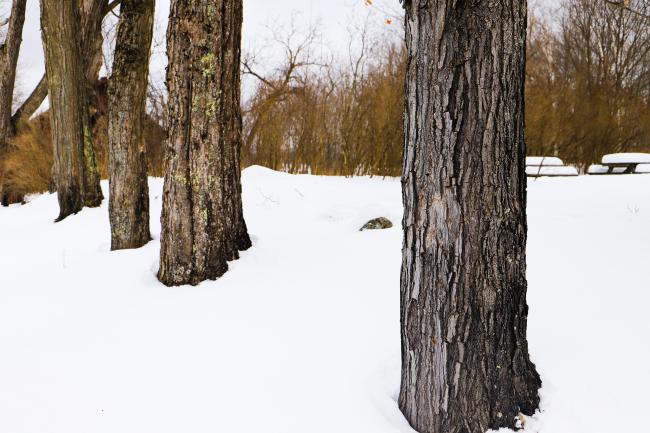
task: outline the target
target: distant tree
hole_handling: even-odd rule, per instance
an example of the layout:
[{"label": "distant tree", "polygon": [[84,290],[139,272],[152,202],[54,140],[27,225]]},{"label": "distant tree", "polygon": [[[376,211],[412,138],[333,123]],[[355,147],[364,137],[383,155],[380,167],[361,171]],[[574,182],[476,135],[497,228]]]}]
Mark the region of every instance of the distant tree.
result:
[{"label": "distant tree", "polygon": [[110,182],[109,211],[111,227],[111,249],[139,248],[150,240],[149,221],[149,199],[147,177],[147,162],[145,150],[144,134],[149,60],[153,32],[154,0],[123,0],[120,10],[120,14],[111,79],[109,85],[109,124],[108,128],[109,150],[109,178]]},{"label": "distant tree", "polygon": [[646,19],[650,19],[650,15],[647,10],[648,8],[647,2],[644,0],[604,0],[608,5],[613,6],[632,13],[638,16]]},{"label": "distant tree", "polygon": [[238,258],[238,251],[251,246],[242,211],[240,172],[241,122],[240,97],[240,53],[242,18],[242,0],[172,0],[167,37],[168,60],[167,85],[169,93],[168,112],[168,137],[166,153],[159,280],[167,285],[197,284],[204,280],[217,278],[227,271],[227,261]]},{"label": "distant tree", "polygon": [[501,0],[486,2],[457,2],[453,0],[430,2],[405,1],[408,65],[406,82],[405,149],[402,184],[405,212],[403,221],[404,235],[401,293],[402,378],[398,405],[412,426],[421,433],[482,433],[490,429],[513,427],[519,414],[531,414],[538,408],[540,379],[529,357],[527,340],[526,267],[526,190],[524,126],[524,75],[527,1]]},{"label": "distant tree", "polygon": [[272,30],[271,46],[284,53],[272,71],[266,63],[259,60],[260,52],[249,52],[242,63],[244,75],[252,78],[256,85],[244,107],[244,141],[242,154],[245,165],[255,164],[289,172],[348,176],[369,175],[398,176],[401,171],[401,159],[403,144],[403,87],[406,58],[402,35],[382,32],[374,36],[368,21],[357,28],[350,29],[349,55],[345,62],[334,62],[316,50],[319,35],[317,26],[300,32],[293,21],[286,31]]},{"label": "distant tree", "polygon": [[561,156],[565,161],[586,169],[588,165],[599,161],[604,154],[618,152],[650,151],[650,96],[648,84],[650,77],[650,21],[643,16],[650,8],[641,0],[631,0],[628,4],[637,14],[623,7],[585,0],[566,0],[553,18],[554,23],[547,22],[540,14],[533,15],[529,32],[527,55],[526,100],[526,131],[529,154]]},{"label": "distant tree", "polygon": [[87,99],[81,54],[80,25],[80,6],[78,1],[41,0],[41,21],[50,105],[50,112],[54,153],[54,165],[53,170],[60,208],[57,222],[87,206],[92,207],[99,206],[103,198],[99,183],[99,174],[97,170],[88,117]]},{"label": "distant tree", "polygon": [[4,28],[6,25],[6,31],[3,31],[4,38],[0,34],[0,159],[5,152],[8,138],[13,135],[13,131],[11,120],[14,90],[16,78],[16,68],[22,40],[22,35],[26,6],[26,0],[12,0],[11,15],[5,22],[0,22],[0,27]]},{"label": "distant tree", "polygon": [[[3,177],[4,167],[4,161],[6,157],[8,142],[15,132],[11,119],[15,96],[16,70],[22,39],[22,35],[26,6],[26,0],[13,0],[9,17],[5,19],[0,19],[0,177]],[[0,182],[0,202],[3,206],[8,204],[8,197],[2,182]]]},{"label": "distant tree", "polygon": [[[99,74],[102,64],[102,46],[103,42],[102,23],[107,14],[115,10],[122,0],[70,0],[75,2],[79,1],[82,8],[80,28],[82,41],[81,45],[84,73],[86,77],[86,92],[91,104],[95,86],[99,78]],[[42,104],[48,94],[47,76],[45,72],[36,86],[13,115],[12,122],[15,127],[30,118]]]}]

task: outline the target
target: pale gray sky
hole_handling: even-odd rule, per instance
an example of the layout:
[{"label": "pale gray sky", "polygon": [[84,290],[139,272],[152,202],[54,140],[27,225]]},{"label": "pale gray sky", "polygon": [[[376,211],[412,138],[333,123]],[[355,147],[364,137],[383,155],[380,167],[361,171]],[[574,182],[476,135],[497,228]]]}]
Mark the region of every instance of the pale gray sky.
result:
[{"label": "pale gray sky", "polygon": [[[244,0],[244,48],[249,49],[263,45],[264,39],[268,34],[266,28],[267,24],[286,25],[296,13],[302,23],[319,23],[324,43],[336,51],[344,47],[348,39],[346,29],[349,25],[364,19],[369,10],[364,5],[364,0]],[[43,73],[44,69],[39,20],[39,0],[28,0],[26,21],[23,36],[23,44],[19,60],[20,76],[19,86],[24,93],[30,92]],[[164,39],[170,0],[157,0],[156,11],[156,25],[159,32],[158,39]],[[162,76],[166,60],[163,53],[159,53],[152,60],[152,74]],[[400,7],[398,0],[375,0],[374,4],[379,4],[388,9],[396,9]],[[545,3],[555,3],[561,0],[536,0]],[[382,20],[382,12],[376,12],[376,19]]]},{"label": "pale gray sky", "polygon": [[[264,36],[268,34],[264,26],[271,24],[285,25],[290,20],[292,15],[299,14],[300,20],[308,22],[320,22],[324,39],[333,47],[344,43],[347,37],[345,29],[352,16],[364,13],[363,0],[244,0],[244,47],[251,47],[262,44]],[[42,76],[44,69],[39,20],[39,0],[27,0],[27,13],[23,37],[23,43],[19,63],[21,81],[20,86],[25,92],[29,91]],[[163,33],[166,26],[169,8],[169,0],[158,0],[156,7],[156,27]],[[155,58],[152,65],[152,71],[161,73],[164,68],[164,59]],[[386,0],[386,4],[393,2],[398,5],[398,0]],[[164,35],[160,34],[158,39],[164,39]]]}]

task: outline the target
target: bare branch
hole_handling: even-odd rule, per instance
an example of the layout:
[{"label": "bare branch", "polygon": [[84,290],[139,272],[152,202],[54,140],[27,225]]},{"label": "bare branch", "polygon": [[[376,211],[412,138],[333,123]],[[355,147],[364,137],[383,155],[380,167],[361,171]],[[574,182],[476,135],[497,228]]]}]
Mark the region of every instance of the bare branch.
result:
[{"label": "bare branch", "polygon": [[250,56],[246,56],[242,61],[242,69],[243,67],[242,73],[245,74],[250,75],[256,78],[263,83],[272,89],[275,89],[275,86],[268,80],[259,73],[253,70],[254,57]]},{"label": "bare branch", "polygon": [[608,4],[615,7],[625,10],[629,12],[645,19],[650,19],[650,15],[641,12],[630,7],[630,0],[603,0]]},{"label": "bare branch", "polygon": [[108,13],[112,13],[115,8],[120,5],[120,4],[122,0],[115,0],[113,1],[107,5],[103,12],[103,14],[105,17]]}]

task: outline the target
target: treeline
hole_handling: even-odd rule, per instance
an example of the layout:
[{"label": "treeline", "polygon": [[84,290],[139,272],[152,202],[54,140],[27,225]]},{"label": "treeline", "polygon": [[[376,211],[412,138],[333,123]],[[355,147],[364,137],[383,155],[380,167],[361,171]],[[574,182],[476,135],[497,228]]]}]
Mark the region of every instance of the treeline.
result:
[{"label": "treeline", "polygon": [[[52,175],[53,155],[49,111],[35,117],[28,122],[22,122],[16,134],[9,142],[0,162],[0,189],[3,205],[23,202],[26,195],[48,191],[55,192],[55,187]],[[93,141],[98,172],[102,179],[107,179],[109,174],[108,111],[107,79],[97,81],[93,89],[93,99],[91,120]],[[146,149],[147,169],[149,176],[163,177],[163,144],[165,133],[161,122],[149,113],[144,119],[144,143]]]},{"label": "treeline", "polygon": [[[533,8],[529,16],[525,97],[527,154],[557,156],[583,170],[609,152],[650,151],[650,23],[645,16],[589,0],[568,0],[558,9]],[[258,76],[259,84],[244,110],[244,162],[297,173],[344,175],[400,175],[403,143],[403,87],[406,56],[402,45],[391,39],[382,46],[359,57],[367,67],[359,69],[354,61],[341,65],[328,64],[321,68],[306,67],[310,44],[296,44],[293,51],[270,77],[264,77],[244,65],[244,72]],[[642,1],[633,1],[630,7],[641,12],[649,9]],[[276,43],[286,47],[288,39]]]},{"label": "treeline", "polygon": [[403,93],[406,56],[403,44],[393,38],[373,37],[366,26],[351,36],[358,41],[357,53],[349,53],[348,61],[337,64],[314,59],[314,31],[293,43],[295,32],[291,30],[285,38],[275,40],[276,44],[284,49],[285,56],[282,63],[268,77],[258,72],[248,59],[243,62],[243,72],[256,80],[255,91],[244,107],[244,130],[243,161],[245,165],[256,164],[290,172],[348,176],[357,175],[397,176],[401,171],[401,161],[403,142]]},{"label": "treeline", "polygon": [[527,58],[526,99],[526,131],[528,154],[558,156],[582,169],[594,162],[599,162],[603,154],[617,152],[650,151],[650,20],[646,17],[649,7],[643,0],[631,0],[628,7],[640,13],[631,13],[625,9],[589,0],[567,0],[556,14],[537,10],[530,15]]},{"label": "treeline", "polygon": [[[401,38],[386,32],[370,32],[366,26],[351,34],[350,51],[344,60],[334,61],[319,55],[318,36],[312,28],[302,36],[292,26],[287,33],[275,32],[270,47],[284,55],[273,65],[262,65],[251,52],[242,60],[242,74],[250,80],[252,90],[242,104],[243,119],[241,161],[243,167],[256,164],[287,172],[353,176],[358,175],[400,176],[402,170],[404,77],[406,54]],[[650,25],[644,16],[588,0],[568,0],[558,10],[532,8],[529,15],[526,80],[526,136],[529,155],[557,156],[583,170],[609,152],[650,151]],[[25,115],[31,115],[48,93],[44,78],[12,117],[14,135],[1,146],[0,187],[4,204],[21,201],[26,194],[53,189],[51,135],[47,113],[26,123]],[[96,31],[108,10],[85,10],[86,43],[82,45],[88,59],[85,65],[97,166],[102,178],[108,178],[108,137],[107,80],[99,78],[101,32]],[[149,109],[144,126],[149,175],[163,175],[164,106],[165,97],[150,86]],[[632,2],[636,10],[644,11],[648,7],[638,0]]]}]

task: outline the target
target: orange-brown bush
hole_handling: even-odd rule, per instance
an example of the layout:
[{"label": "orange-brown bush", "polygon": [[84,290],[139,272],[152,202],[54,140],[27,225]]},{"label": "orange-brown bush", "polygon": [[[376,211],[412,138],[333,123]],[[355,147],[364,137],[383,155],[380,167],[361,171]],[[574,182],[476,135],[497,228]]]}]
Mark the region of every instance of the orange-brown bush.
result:
[{"label": "orange-brown bush", "polygon": [[[52,177],[53,150],[52,146],[49,113],[45,113],[38,116],[26,124],[20,126],[17,135],[10,140],[8,150],[0,163],[0,195],[3,199],[3,204],[17,203],[23,201],[26,195],[54,189]],[[105,83],[100,83],[98,90],[98,97],[93,109],[93,142],[95,149],[99,171],[102,178],[106,179],[108,175],[108,140],[106,107],[104,98],[106,89]],[[150,176],[161,176],[163,172],[163,149],[164,131],[156,122],[147,117],[145,131],[145,144],[147,149],[148,169]]]},{"label": "orange-brown bush", "polygon": [[[314,60],[315,32],[296,42],[295,32],[288,38],[274,41],[286,55],[283,64],[267,75],[258,72],[250,62],[244,61],[243,72],[258,80],[253,94],[243,105],[243,135],[242,162],[244,166],[256,164],[290,172],[335,175],[378,175],[397,176],[401,173],[403,138],[403,85],[406,60],[403,44],[380,38],[370,42],[362,32],[363,48],[374,44],[374,49],[363,50],[345,66]],[[588,0],[567,0],[559,11],[545,20],[535,13],[531,14],[527,55],[526,100],[526,135],[529,154],[558,156],[584,169],[606,153],[624,151],[650,151],[650,25],[638,16]],[[13,201],[20,201],[25,194],[43,191],[50,187],[52,155],[49,133],[49,118],[45,115],[34,120],[15,137],[0,169],[0,189]],[[150,104],[153,110],[147,121],[146,138],[150,175],[163,175],[163,130],[160,126],[164,92],[151,88]],[[104,179],[107,173],[105,83],[99,83],[94,139],[100,172]],[[634,8],[648,9],[641,0],[633,0]],[[550,26],[552,19],[560,24]]]},{"label": "orange-brown bush", "polygon": [[[244,119],[242,159],[244,165],[257,164],[294,173],[306,173],[349,176],[368,174],[394,176],[400,175],[403,140],[402,112],[403,108],[403,86],[405,63],[405,52],[401,44],[386,43],[382,49],[374,53],[364,50],[345,67],[337,69],[331,65],[324,65],[313,61],[310,54],[310,34],[294,47],[287,41],[278,41],[286,50],[285,62],[270,76],[263,76],[244,60],[244,72],[256,77],[259,81],[253,95],[244,106]],[[365,38],[363,47],[367,47]]]},{"label": "orange-brown bush", "polygon": [[9,147],[0,167],[0,195],[3,199],[3,205],[21,202],[26,194],[44,192],[51,188],[52,172],[52,164],[53,160],[49,118],[47,115],[41,115],[22,127],[18,135],[9,141]]},{"label": "orange-brown bush", "polygon": [[[584,169],[590,164],[599,161],[604,153],[650,150],[650,26],[643,17],[591,0],[568,0],[545,19],[538,13],[530,14],[526,85],[526,136],[529,155],[553,155]],[[337,71],[331,64],[315,70],[311,61],[309,38],[292,46],[289,38],[274,41],[288,53],[283,64],[270,76],[262,76],[244,62],[244,72],[256,76],[259,82],[253,97],[244,105],[244,165],[261,164],[277,170],[339,175],[400,175],[403,141],[403,83],[406,61],[403,46],[378,41],[388,47],[359,58],[372,65],[360,71],[354,61]],[[648,11],[650,7],[640,0],[634,0],[631,5],[637,10]]]},{"label": "orange-brown bush", "polygon": [[[567,0],[554,18],[560,24],[556,27],[537,15],[532,15],[529,30],[526,88],[526,131],[528,154],[555,155],[582,168],[599,161],[603,154],[615,152],[650,151],[650,49],[650,25],[640,16],[590,0]],[[639,0],[634,0],[632,6],[640,10],[649,7]]]}]

